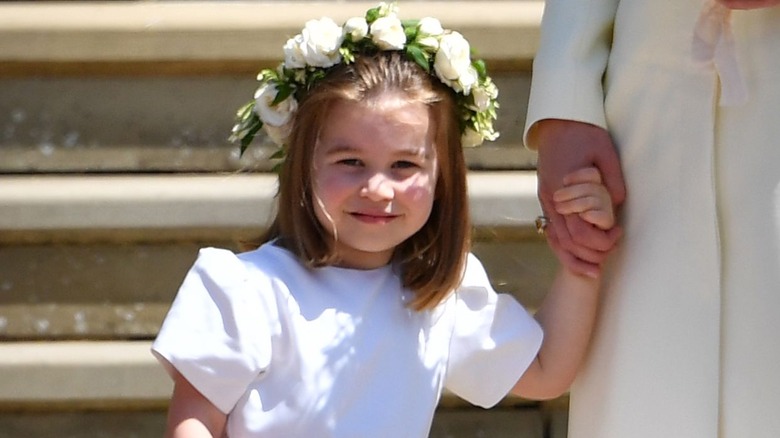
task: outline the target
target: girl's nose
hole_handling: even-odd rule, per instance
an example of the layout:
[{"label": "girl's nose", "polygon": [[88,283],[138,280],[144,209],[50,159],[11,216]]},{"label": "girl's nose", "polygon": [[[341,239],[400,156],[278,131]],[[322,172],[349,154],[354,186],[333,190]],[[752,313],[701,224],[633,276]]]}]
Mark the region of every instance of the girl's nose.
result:
[{"label": "girl's nose", "polygon": [[394,194],[394,190],[392,186],[392,181],[383,174],[381,173],[376,173],[369,178],[361,191],[361,195],[366,197],[374,201],[379,201],[392,199]]}]

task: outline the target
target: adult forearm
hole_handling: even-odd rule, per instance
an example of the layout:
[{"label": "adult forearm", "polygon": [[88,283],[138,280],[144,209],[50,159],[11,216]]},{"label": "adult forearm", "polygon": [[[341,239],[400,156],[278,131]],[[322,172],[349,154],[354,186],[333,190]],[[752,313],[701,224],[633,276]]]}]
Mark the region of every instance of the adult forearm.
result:
[{"label": "adult forearm", "polygon": [[547,0],[541,27],[539,48],[534,59],[533,75],[524,135],[526,145],[536,149],[536,123],[541,120],[553,118],[579,121],[605,127],[603,78],[611,48],[611,31],[619,0]]}]

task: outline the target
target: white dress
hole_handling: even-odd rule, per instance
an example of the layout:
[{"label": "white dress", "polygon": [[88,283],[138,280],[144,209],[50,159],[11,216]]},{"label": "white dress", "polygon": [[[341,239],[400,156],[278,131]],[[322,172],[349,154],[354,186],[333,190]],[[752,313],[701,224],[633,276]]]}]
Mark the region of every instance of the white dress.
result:
[{"label": "white dress", "polygon": [[512,297],[493,292],[481,263],[470,254],[462,286],[434,311],[414,312],[404,306],[411,293],[402,287],[392,265],[372,270],[355,270],[332,267],[307,270],[286,250],[268,243],[257,250],[237,255],[225,250],[204,249],[186,277],[152,349],[167,369],[175,368],[228,417],[228,434],[231,438],[264,437],[427,437],[437,403],[444,388],[478,405],[489,407],[505,396],[537,354],[543,336],[539,325]]},{"label": "white dress", "polygon": [[[780,116],[780,8],[733,12],[702,21],[713,2],[700,0],[547,0],[539,52],[536,59],[527,126],[546,118],[574,119],[608,128],[620,154],[628,191],[623,217],[625,235],[608,273],[600,319],[589,361],[571,391],[569,438],[780,438],[780,377],[776,374],[780,356]],[[715,42],[716,62],[706,62],[694,48],[694,32]],[[732,98],[744,87],[746,102]],[[734,78],[734,64],[741,77]]]}]

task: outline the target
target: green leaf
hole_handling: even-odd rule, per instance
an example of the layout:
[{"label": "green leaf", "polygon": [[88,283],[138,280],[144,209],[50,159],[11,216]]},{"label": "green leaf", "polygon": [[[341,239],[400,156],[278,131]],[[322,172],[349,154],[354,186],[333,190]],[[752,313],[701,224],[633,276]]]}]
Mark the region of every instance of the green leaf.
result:
[{"label": "green leaf", "polygon": [[349,47],[340,47],[339,49],[339,53],[340,53],[345,64],[349,65],[350,64],[354,62],[355,58],[353,53],[353,49]]},{"label": "green leaf", "polygon": [[253,140],[256,134],[262,127],[262,122],[257,117],[257,123],[253,124],[250,128],[246,135],[241,138],[240,157],[243,156],[244,153]]},{"label": "green leaf", "polygon": [[284,82],[276,83],[277,94],[273,100],[272,105],[276,105],[285,100],[295,91],[294,87],[288,83]]},{"label": "green leaf", "polygon": [[377,7],[367,10],[365,18],[367,22],[369,25],[375,21],[379,18],[380,11],[380,7],[378,5]]},{"label": "green leaf", "polygon": [[475,69],[477,71],[479,79],[480,78],[485,78],[487,75],[487,70],[486,65],[484,61],[480,59],[477,59],[472,61],[472,65]]},{"label": "green leaf", "polygon": [[402,20],[402,25],[406,38],[407,44],[415,40],[418,34],[418,26],[419,20]]},{"label": "green leaf", "polygon": [[284,159],[286,154],[285,148],[281,147],[273,153],[270,157],[270,159]]},{"label": "green leaf", "polygon": [[244,120],[252,114],[255,106],[256,102],[253,100],[244,105],[238,110],[236,114],[236,118],[240,121]]},{"label": "green leaf", "polygon": [[416,44],[409,44],[406,48],[406,53],[408,57],[423,68],[426,72],[430,73],[430,62],[426,53],[422,47]]}]

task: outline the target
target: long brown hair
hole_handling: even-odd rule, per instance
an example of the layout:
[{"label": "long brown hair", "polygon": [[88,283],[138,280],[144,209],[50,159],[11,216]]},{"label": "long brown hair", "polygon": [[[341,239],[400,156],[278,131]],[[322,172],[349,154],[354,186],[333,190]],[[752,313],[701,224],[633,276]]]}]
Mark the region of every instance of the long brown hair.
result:
[{"label": "long brown hair", "polygon": [[461,145],[461,135],[453,91],[398,51],[356,56],[355,63],[337,65],[301,98],[287,146],[286,157],[279,174],[276,217],[260,241],[265,242],[275,239],[294,253],[309,267],[325,266],[337,261],[327,233],[316,218],[313,203],[312,160],[319,133],[328,119],[329,108],[337,101],[361,102],[388,91],[401,92],[410,100],[427,104],[437,130],[435,140],[439,171],[431,215],[425,225],[416,233],[396,248],[393,258],[399,263],[402,284],[417,293],[410,307],[416,310],[430,309],[440,303],[461,281],[467,253],[470,247],[470,226],[466,180],[467,171]]}]

